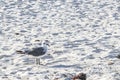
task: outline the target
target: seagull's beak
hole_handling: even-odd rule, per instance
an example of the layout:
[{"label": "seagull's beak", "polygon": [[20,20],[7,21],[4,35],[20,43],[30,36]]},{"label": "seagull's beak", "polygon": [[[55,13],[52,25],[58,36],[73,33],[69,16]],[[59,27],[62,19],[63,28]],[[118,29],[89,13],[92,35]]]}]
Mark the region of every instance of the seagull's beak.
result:
[{"label": "seagull's beak", "polygon": [[51,46],[49,44],[46,45]]}]

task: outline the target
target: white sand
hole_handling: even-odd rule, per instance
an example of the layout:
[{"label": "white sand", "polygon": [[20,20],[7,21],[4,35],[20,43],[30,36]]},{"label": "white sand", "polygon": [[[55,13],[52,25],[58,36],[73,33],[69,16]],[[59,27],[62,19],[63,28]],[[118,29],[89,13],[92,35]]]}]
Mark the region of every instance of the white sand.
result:
[{"label": "white sand", "polygon": [[[120,0],[56,0],[1,0],[0,3],[0,80],[54,80],[58,78],[58,80],[70,80],[75,75],[82,72],[87,74],[87,80],[120,80],[120,59],[116,58],[117,55],[120,54]],[[34,64],[34,58],[27,55],[21,54],[16,54],[16,50],[24,50],[33,48],[40,43],[39,42],[34,40],[50,40],[50,46],[48,50],[49,55],[42,57],[41,61],[43,65],[38,66]],[[16,33],[20,33],[17,36]],[[108,64],[113,63],[110,65]]]}]

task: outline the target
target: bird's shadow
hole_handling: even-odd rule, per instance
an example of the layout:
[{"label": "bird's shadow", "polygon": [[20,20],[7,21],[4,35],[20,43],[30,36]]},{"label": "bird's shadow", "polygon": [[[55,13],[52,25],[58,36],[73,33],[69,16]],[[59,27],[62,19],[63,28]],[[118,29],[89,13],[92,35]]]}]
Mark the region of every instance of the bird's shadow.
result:
[{"label": "bird's shadow", "polygon": [[70,65],[59,64],[57,65],[50,66],[53,68],[77,68],[82,69],[82,67],[80,67],[80,66],[76,64]]}]

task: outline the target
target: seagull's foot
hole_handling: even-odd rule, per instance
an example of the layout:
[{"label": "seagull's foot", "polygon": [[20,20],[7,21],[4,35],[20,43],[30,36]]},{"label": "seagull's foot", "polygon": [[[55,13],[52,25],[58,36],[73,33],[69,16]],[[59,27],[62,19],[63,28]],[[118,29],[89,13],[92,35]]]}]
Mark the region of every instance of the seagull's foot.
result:
[{"label": "seagull's foot", "polygon": [[43,66],[47,64],[42,63],[38,63],[35,65],[39,66]]}]

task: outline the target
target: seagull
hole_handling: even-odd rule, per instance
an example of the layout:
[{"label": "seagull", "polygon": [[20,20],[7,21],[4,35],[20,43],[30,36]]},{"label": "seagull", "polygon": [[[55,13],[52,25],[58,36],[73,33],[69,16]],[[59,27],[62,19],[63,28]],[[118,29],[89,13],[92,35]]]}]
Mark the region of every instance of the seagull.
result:
[{"label": "seagull", "polygon": [[[47,52],[48,48],[47,47],[49,46],[49,42],[50,41],[46,40],[41,44],[41,46],[34,48],[31,50],[26,50],[25,52],[21,52],[21,54],[25,54],[30,55],[35,57],[35,63],[39,65],[40,65],[40,56],[44,56]],[[19,52],[20,54],[20,51]]]}]

